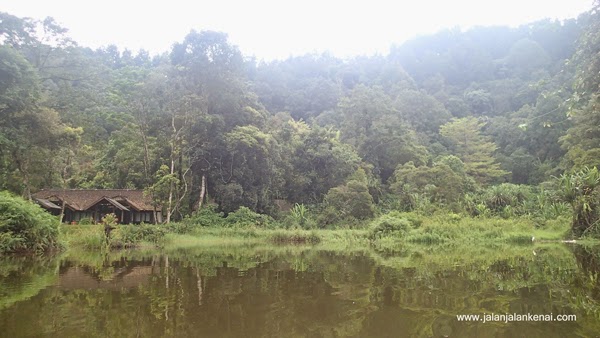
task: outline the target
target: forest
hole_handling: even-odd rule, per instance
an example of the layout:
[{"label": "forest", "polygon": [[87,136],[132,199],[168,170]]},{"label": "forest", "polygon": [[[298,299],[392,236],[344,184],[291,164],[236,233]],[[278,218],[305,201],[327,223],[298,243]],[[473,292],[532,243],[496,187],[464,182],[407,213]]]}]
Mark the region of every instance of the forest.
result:
[{"label": "forest", "polygon": [[245,214],[256,219],[288,220],[303,229],[357,227],[390,212],[442,213],[448,217],[529,217],[539,224],[567,214],[575,236],[595,232],[600,218],[600,54],[600,1],[576,19],[561,21],[548,19],[516,27],[477,27],[466,30],[449,29],[391,46],[388,54],[341,59],[326,53],[305,55],[267,62],[243,55],[223,32],[193,31],[172,45],[170,52],[154,56],[143,50],[134,52],[111,46],[94,50],[79,46],[53,18],[37,20],[0,13],[0,189],[28,199],[39,189],[143,189],[162,210],[166,223],[190,219],[211,213],[223,216]]}]

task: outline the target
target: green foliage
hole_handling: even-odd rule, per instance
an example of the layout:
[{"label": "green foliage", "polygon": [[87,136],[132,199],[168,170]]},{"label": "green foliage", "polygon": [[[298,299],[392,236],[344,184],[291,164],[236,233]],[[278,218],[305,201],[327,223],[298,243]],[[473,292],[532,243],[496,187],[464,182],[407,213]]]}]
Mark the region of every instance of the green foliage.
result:
[{"label": "green foliage", "polygon": [[466,195],[461,203],[465,211],[473,216],[480,216],[484,217],[495,216],[499,216],[505,218],[512,218],[520,216],[528,216],[534,218],[539,218],[541,223],[565,215],[566,205],[558,199],[554,191],[538,189],[525,185],[519,185],[507,183],[489,187],[476,193],[471,193]]},{"label": "green foliage", "polygon": [[22,251],[41,252],[61,247],[58,241],[58,220],[53,216],[44,211],[41,207],[20,197],[15,196],[3,190],[0,194],[0,253],[4,253]]},{"label": "green foliage", "polygon": [[109,227],[113,228],[118,224],[118,220],[117,216],[113,213],[109,213],[109,214],[104,215],[101,220],[102,225],[106,226],[104,227]]},{"label": "green foliage", "polygon": [[209,205],[192,215],[186,218],[181,222],[174,223],[167,225],[167,229],[172,232],[181,234],[201,232],[201,228],[241,228],[239,229],[269,228],[274,226],[275,220],[271,217],[267,215],[257,213],[246,207],[241,207],[234,212],[229,213],[225,218],[223,213],[217,211],[215,206]]},{"label": "green foliage", "polygon": [[94,222],[93,218],[89,217],[91,218],[84,218],[82,219],[78,222],[77,223],[81,225],[90,225],[94,224]]},{"label": "green foliage", "polygon": [[364,220],[372,217],[375,211],[372,197],[368,190],[366,172],[360,167],[354,174],[349,177],[345,185],[330,189],[325,198],[324,203],[335,211],[335,215],[334,219],[338,221],[350,218],[354,218],[360,220]]},{"label": "green foliage", "polygon": [[589,23],[578,40],[579,44],[576,52],[570,61],[576,66],[577,72],[573,83],[575,92],[570,99],[570,109],[568,116],[574,118],[574,124],[560,141],[567,152],[565,162],[577,170],[587,167],[600,167],[600,113],[600,64],[598,60],[598,51],[600,47],[600,3],[596,0],[590,14]]},{"label": "green foliage", "polygon": [[33,186],[41,184],[43,173],[49,174],[47,168],[52,168],[55,153],[52,151],[59,147],[65,127],[61,122],[56,111],[41,104],[41,87],[39,74],[18,50],[8,46],[0,45],[0,111],[0,150],[0,177],[10,174],[8,178],[0,181],[0,189],[9,189],[15,192],[25,192],[28,198]]},{"label": "green foliage", "polygon": [[310,126],[302,121],[288,121],[274,134],[282,148],[281,155],[281,169],[285,180],[282,190],[282,197],[291,203],[300,203],[311,204],[320,203],[330,189],[344,183],[348,176],[352,174],[359,166],[361,159],[352,147],[340,141],[339,133],[332,129],[328,129],[314,125]]},{"label": "green foliage", "polygon": [[[377,168],[383,181],[388,179],[397,165],[412,161],[418,164],[426,163],[427,151],[419,141],[415,132],[404,122],[399,113],[394,107],[390,97],[379,87],[372,88],[362,85],[354,88],[350,95],[340,100],[338,107],[342,122],[340,129],[342,133],[342,140],[354,146],[363,159]],[[426,94],[403,93],[403,97],[396,102],[405,115],[409,119],[417,126],[425,125],[422,129],[431,129],[428,122],[436,122],[429,116],[422,116],[427,122],[421,121],[413,116],[412,104],[414,99],[422,98]],[[443,119],[442,114],[434,114],[435,111],[446,112],[443,108],[435,103],[431,104],[429,100],[425,100],[427,108],[421,107],[424,111],[423,115],[429,114],[440,115],[435,117]]]},{"label": "green foliage", "polygon": [[[70,225],[62,227],[62,239],[66,244],[68,248],[80,248],[92,251],[100,251],[108,248],[103,225],[97,224],[92,224],[88,225],[78,224],[76,225]],[[112,237],[119,237],[117,229],[117,235]]]},{"label": "green foliage", "polygon": [[403,217],[401,213],[397,212],[393,212],[380,216],[371,222],[369,226],[369,238],[373,240],[379,239],[383,237],[393,236],[396,237],[405,235],[410,229],[414,227],[414,224],[409,220]]},{"label": "green foliage", "polygon": [[398,166],[391,181],[390,190],[398,196],[400,200],[404,202],[401,209],[406,211],[415,210],[431,213],[431,209],[432,205],[452,207],[456,206],[466,192],[472,189],[472,183],[466,175],[464,171],[464,164],[456,156],[446,156],[441,159],[431,167],[427,166],[423,166],[417,167],[411,162]]},{"label": "green foliage", "polygon": [[294,228],[309,229],[314,228],[317,226],[316,222],[313,217],[315,212],[315,209],[310,209],[303,204],[296,203],[292,209],[291,209],[288,217],[284,218],[283,225],[288,228]]},{"label": "green foliage", "polygon": [[[231,182],[221,188],[225,193],[215,195],[221,205],[221,209],[226,212],[230,212],[244,206],[263,213],[270,212],[273,206],[269,192],[280,190],[281,179],[279,178],[280,172],[276,170],[275,165],[279,157],[279,146],[272,136],[263,132],[254,126],[238,126],[224,136],[227,150],[231,155],[231,162],[230,166]],[[235,193],[230,192],[234,188],[228,188],[227,185],[235,185]],[[221,187],[221,182],[216,183]]]},{"label": "green foliage", "polygon": [[509,184],[511,183],[503,183],[503,184],[492,186],[485,190],[482,197],[483,201],[487,208],[497,213],[504,211],[508,208],[518,208],[523,205],[523,202],[527,199],[532,198],[532,194],[531,190],[528,186]]},{"label": "green foliage", "polygon": [[515,218],[523,216],[535,221],[538,226],[543,227],[552,220],[561,219],[569,214],[569,207],[560,196],[561,192],[553,188],[549,190],[536,188],[522,185],[503,184],[498,186],[494,186],[480,192],[466,195],[462,203],[464,210],[472,216],[486,217],[497,216],[507,219]]},{"label": "green foliage", "polygon": [[9,116],[32,106],[39,97],[39,86],[36,72],[26,59],[15,49],[3,44],[0,48],[0,57],[3,61],[0,65],[0,73],[2,76],[0,82],[0,112]]},{"label": "green foliage", "polygon": [[532,40],[525,38],[514,43],[511,47],[509,53],[504,61],[509,68],[518,76],[522,78],[530,77],[536,71],[548,65],[550,61],[550,57],[540,44]]},{"label": "green foliage", "polygon": [[493,105],[490,93],[485,90],[477,89],[478,90],[469,91],[465,92],[464,97],[464,101],[468,105],[472,112],[478,115],[490,115]]},{"label": "green foliage", "polygon": [[307,219],[307,208],[303,205],[305,204],[300,204],[296,203],[290,212],[293,219],[297,222],[302,226],[306,223]]},{"label": "green foliage", "polygon": [[267,228],[271,226],[275,221],[270,216],[254,212],[248,208],[242,206],[236,211],[228,214],[225,220],[225,226],[240,228]]},{"label": "green foliage", "polygon": [[471,176],[477,181],[482,184],[499,179],[509,174],[501,169],[499,165],[492,156],[497,147],[494,143],[486,139],[481,133],[481,129],[484,124],[474,117],[469,117],[454,120],[440,127],[440,134],[451,142],[454,149],[464,163],[467,174]]},{"label": "green foliage", "polygon": [[[186,218],[181,222],[191,229],[197,226],[202,227],[220,227],[224,225],[224,214],[217,211],[215,206],[209,204],[193,214],[189,217]],[[180,233],[184,233],[188,231],[177,232]]]},{"label": "green foliage", "polygon": [[407,242],[426,245],[437,244],[446,244],[455,246],[462,245],[496,245],[500,243],[525,244],[532,244],[532,237],[542,240],[556,240],[564,238],[566,226],[558,221],[558,226],[553,225],[545,229],[537,229],[534,222],[526,218],[514,218],[507,220],[495,217],[485,218],[462,218],[458,219],[451,215],[441,214],[437,216],[428,218],[426,224],[407,233],[402,239]]},{"label": "green foliage", "polygon": [[[477,192],[478,188],[506,181],[516,184],[539,184],[567,169],[599,165],[598,73],[599,15],[597,10],[577,20],[538,22],[516,28],[500,27],[445,31],[411,40],[392,49],[389,55],[342,60],[329,55],[304,55],[281,61],[257,63],[246,59],[222,32],[191,32],[174,45],[169,54],[151,59],[143,50],[135,56],[111,46],[94,51],[75,45],[52,19],[41,21],[0,13],[0,41],[0,179],[0,188],[27,196],[37,189],[52,187],[79,188],[144,188],[155,207],[166,210],[167,221],[183,219],[167,228],[178,233],[190,233],[202,227],[274,227],[272,219],[255,213],[277,215],[274,200],[296,205],[283,223],[288,227],[357,226],[375,216],[375,204],[383,211],[402,210],[427,215],[443,212],[510,218],[525,215],[543,223],[564,214],[568,199],[559,200],[554,191],[507,185],[494,186]],[[25,239],[12,232],[2,232],[2,242],[9,248],[24,246]],[[191,215],[205,201],[217,202],[219,209],[205,208]],[[580,202],[582,210],[588,210],[591,202]]]},{"label": "green foliage", "polygon": [[[160,245],[163,243],[167,230],[165,225],[141,223],[139,224],[123,224],[118,227],[119,236],[115,235],[115,241],[120,241],[121,246],[127,247],[130,246],[134,246],[142,242],[148,242]],[[117,243],[113,243],[113,245],[118,245]]]},{"label": "green foliage", "polygon": [[153,203],[155,206],[166,205],[171,191],[173,186],[179,185],[180,181],[175,174],[171,174],[167,165],[161,165],[159,169],[155,172],[155,183],[150,186],[145,190],[145,194],[151,198]]},{"label": "green foliage", "polygon": [[597,229],[600,224],[600,173],[596,167],[591,169],[586,167],[581,170],[561,175],[558,179],[558,187],[561,189],[560,196],[563,200],[571,205],[572,211],[572,230],[575,235],[580,236],[590,231],[598,233]]},{"label": "green foliage", "polygon": [[314,232],[310,232],[287,230],[277,230],[269,235],[269,241],[273,243],[280,244],[316,244],[321,242],[321,238]]}]

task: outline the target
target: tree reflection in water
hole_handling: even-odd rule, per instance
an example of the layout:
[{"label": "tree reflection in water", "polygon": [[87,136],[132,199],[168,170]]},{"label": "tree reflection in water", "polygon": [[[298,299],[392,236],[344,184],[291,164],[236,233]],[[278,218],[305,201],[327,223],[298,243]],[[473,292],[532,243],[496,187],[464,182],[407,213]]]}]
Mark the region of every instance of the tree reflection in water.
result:
[{"label": "tree reflection in water", "polygon": [[[113,253],[108,257],[84,257],[77,255],[38,261],[29,259],[5,258],[0,265],[0,281],[2,296],[0,315],[2,334],[10,337],[47,335],[64,337],[75,336],[126,337],[130,336],[227,337],[393,337],[404,336],[428,337],[535,336],[558,337],[577,335],[588,336],[600,331],[598,322],[600,291],[597,281],[600,253],[595,249],[574,247],[572,252],[565,246],[536,246],[536,255],[531,254],[531,246],[478,251],[438,251],[427,248],[414,248],[396,255],[374,251],[330,251],[306,248],[240,249],[195,249],[163,253]],[[486,313],[578,314],[578,322],[552,322],[490,323],[458,322],[455,315]]]}]

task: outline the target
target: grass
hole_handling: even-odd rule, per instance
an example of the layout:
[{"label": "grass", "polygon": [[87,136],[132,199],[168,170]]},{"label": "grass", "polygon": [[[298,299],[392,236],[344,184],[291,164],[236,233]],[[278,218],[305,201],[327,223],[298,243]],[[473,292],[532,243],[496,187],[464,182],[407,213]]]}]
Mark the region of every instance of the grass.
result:
[{"label": "grass", "polygon": [[74,247],[89,250],[101,250],[105,245],[105,237],[103,227],[100,225],[61,225],[60,240],[68,249]]},{"label": "grass", "polygon": [[[151,232],[152,236],[137,236],[135,241],[122,246],[126,231],[131,232],[134,225],[114,230],[112,248],[129,247],[195,247],[259,245],[316,245],[331,248],[365,248],[369,247],[393,249],[407,245],[436,246],[440,245],[451,246],[487,246],[501,244],[531,245],[533,236],[537,242],[559,241],[566,238],[570,229],[569,220],[560,218],[553,221],[546,221],[542,224],[525,217],[512,219],[494,218],[450,217],[446,215],[422,216],[410,213],[393,212],[382,216],[363,229],[276,229],[252,226],[242,227],[223,227],[195,226],[185,233],[179,233],[163,231]],[[88,250],[105,250],[106,246],[103,229],[101,225],[62,226],[61,239],[66,246]]]},{"label": "grass", "polygon": [[104,226],[100,224],[81,224],[77,225],[62,225],[60,233],[60,240],[63,245],[68,248],[77,248],[87,250],[100,250],[147,247],[159,247],[163,245],[167,231],[162,225],[146,224],[134,224],[120,225],[113,229],[110,236],[110,240],[107,242],[104,230]]},{"label": "grass", "polygon": [[288,244],[298,245],[302,244],[317,245],[331,245],[335,244],[339,246],[368,245],[369,241],[366,237],[366,231],[362,230],[304,230],[296,229],[292,230],[280,229],[250,229],[228,228],[202,228],[191,234],[167,234],[165,241],[167,247],[217,246],[224,245],[229,246],[233,245]]},{"label": "grass", "polygon": [[310,231],[302,230],[285,230],[275,230],[270,232],[267,237],[269,242],[276,244],[316,244],[321,242],[321,238],[318,233],[314,230]]},{"label": "grass", "polygon": [[183,248],[188,247],[196,247],[203,246],[207,247],[216,246],[222,246],[251,245],[260,243],[260,240],[255,240],[240,236],[223,236],[216,234],[207,233],[190,235],[191,234],[175,234],[171,233],[166,235],[165,242],[165,248],[179,247]]},{"label": "grass", "polygon": [[304,230],[268,229],[253,228],[249,229],[237,228],[200,228],[192,234],[180,235],[168,234],[166,241],[170,246],[198,246],[277,244],[309,244],[329,247],[333,246],[340,247],[398,247],[406,244],[421,245],[487,245],[504,243],[509,244],[532,244],[532,237],[536,238],[533,243],[541,241],[559,241],[564,239],[569,229],[569,223],[560,219],[543,227],[539,227],[536,223],[528,219],[518,219],[508,220],[500,218],[469,218],[446,220],[436,217],[420,219],[417,227],[411,227],[407,230],[397,231],[377,232],[378,236],[373,236],[373,229]]},{"label": "grass", "polygon": [[[392,231],[387,233],[377,241],[377,245],[390,247],[407,243],[425,245],[438,245],[442,244],[461,245],[487,245],[503,243],[514,244],[531,244],[537,241],[558,241],[566,238],[570,228],[568,220],[560,218],[554,221],[548,221],[541,225],[528,218],[505,219],[501,218],[446,218],[442,216],[435,216],[422,219],[418,227],[413,227],[406,231]],[[406,217],[401,214],[397,214],[396,217]],[[372,223],[377,224],[377,220]]]}]

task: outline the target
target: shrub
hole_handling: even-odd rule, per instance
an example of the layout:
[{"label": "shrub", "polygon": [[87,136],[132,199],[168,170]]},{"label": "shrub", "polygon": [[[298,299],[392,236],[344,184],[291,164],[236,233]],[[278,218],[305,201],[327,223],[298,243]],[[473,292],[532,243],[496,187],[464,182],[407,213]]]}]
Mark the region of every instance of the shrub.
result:
[{"label": "shrub", "polygon": [[372,196],[369,194],[368,180],[364,169],[359,168],[354,174],[350,176],[345,184],[330,189],[324,199],[324,204],[329,208],[328,213],[332,223],[343,221],[350,219],[365,220],[370,218],[374,215],[375,209]]},{"label": "shrub", "polygon": [[317,218],[317,222],[321,228],[334,224],[340,221],[339,218],[338,212],[334,207],[330,206],[325,206],[318,214]]},{"label": "shrub", "polygon": [[242,206],[238,210],[234,212],[229,214],[225,219],[225,223],[230,226],[237,227],[258,227],[265,228],[269,226],[275,222],[271,217],[267,215],[259,214],[253,211],[246,207]]},{"label": "shrub", "polygon": [[411,221],[405,218],[403,218],[399,212],[392,212],[388,214],[382,215],[370,223],[369,239],[377,239],[388,236],[397,235],[404,235],[411,229],[413,225]]},{"label": "shrub", "polygon": [[490,187],[483,193],[483,201],[487,208],[497,213],[502,213],[507,207],[511,207],[513,209],[517,209],[521,207],[524,201],[531,198],[531,188],[527,186],[506,183]]},{"label": "shrub", "polygon": [[89,217],[88,218],[84,218],[79,221],[78,224],[81,225],[90,225],[94,224],[94,222],[93,218]]},{"label": "shrub", "polygon": [[224,225],[224,214],[221,212],[217,212],[215,205],[209,205],[204,207],[195,213],[190,217],[185,219],[184,222],[191,224],[195,226],[200,226],[205,227],[214,226],[219,227]]},{"label": "shrub", "polygon": [[273,232],[270,236],[270,241],[277,244],[315,244],[320,243],[321,239],[316,233],[312,232],[300,231],[281,230]]},{"label": "shrub", "polygon": [[462,203],[465,211],[474,216],[482,216],[487,217],[496,215],[505,218],[510,218],[522,215],[528,215],[541,212],[539,211],[546,206],[535,203],[535,197],[540,194],[533,194],[532,188],[528,186],[508,183],[504,183],[499,185],[489,187],[477,194],[466,194],[463,199]]},{"label": "shrub", "polygon": [[458,223],[462,218],[462,216],[458,214],[454,213],[448,213],[447,216],[447,220],[452,223]]},{"label": "shrub", "polygon": [[528,234],[512,234],[508,236],[507,241],[508,242],[514,244],[531,244],[533,243],[532,238],[532,236]]},{"label": "shrub", "polygon": [[186,218],[180,222],[171,222],[167,224],[163,224],[162,226],[164,227],[167,232],[171,233],[182,234],[186,234],[191,233],[193,229],[194,229],[198,226],[197,225],[192,223],[188,220],[190,218],[188,217]]},{"label": "shrub", "polygon": [[411,224],[413,228],[420,228],[423,223],[424,218],[420,215],[413,213],[397,213],[398,217],[404,218],[408,220]]},{"label": "shrub", "polygon": [[599,236],[600,230],[596,229],[600,223],[600,171],[595,167],[591,169],[586,167],[581,170],[571,173],[562,175],[556,180],[561,190],[561,199],[571,205],[572,211],[572,230],[575,235],[580,236],[585,234]]},{"label": "shrub", "polygon": [[115,236],[115,240],[119,239],[122,243],[123,246],[130,246],[135,245],[142,241],[149,242],[156,244],[160,244],[163,240],[167,230],[164,225],[142,223],[140,224],[133,224],[121,225],[118,227],[120,236]]},{"label": "shrub", "polygon": [[15,196],[7,192],[0,192],[0,253],[4,252],[31,251],[40,252],[59,247],[58,236],[58,222],[57,218],[44,211],[41,207],[20,197]]},{"label": "shrub", "polygon": [[295,221],[293,222],[297,224],[301,227],[305,227],[305,226],[308,221],[308,214],[307,209],[304,204],[299,204],[297,202],[291,210],[290,213],[291,218]]}]

